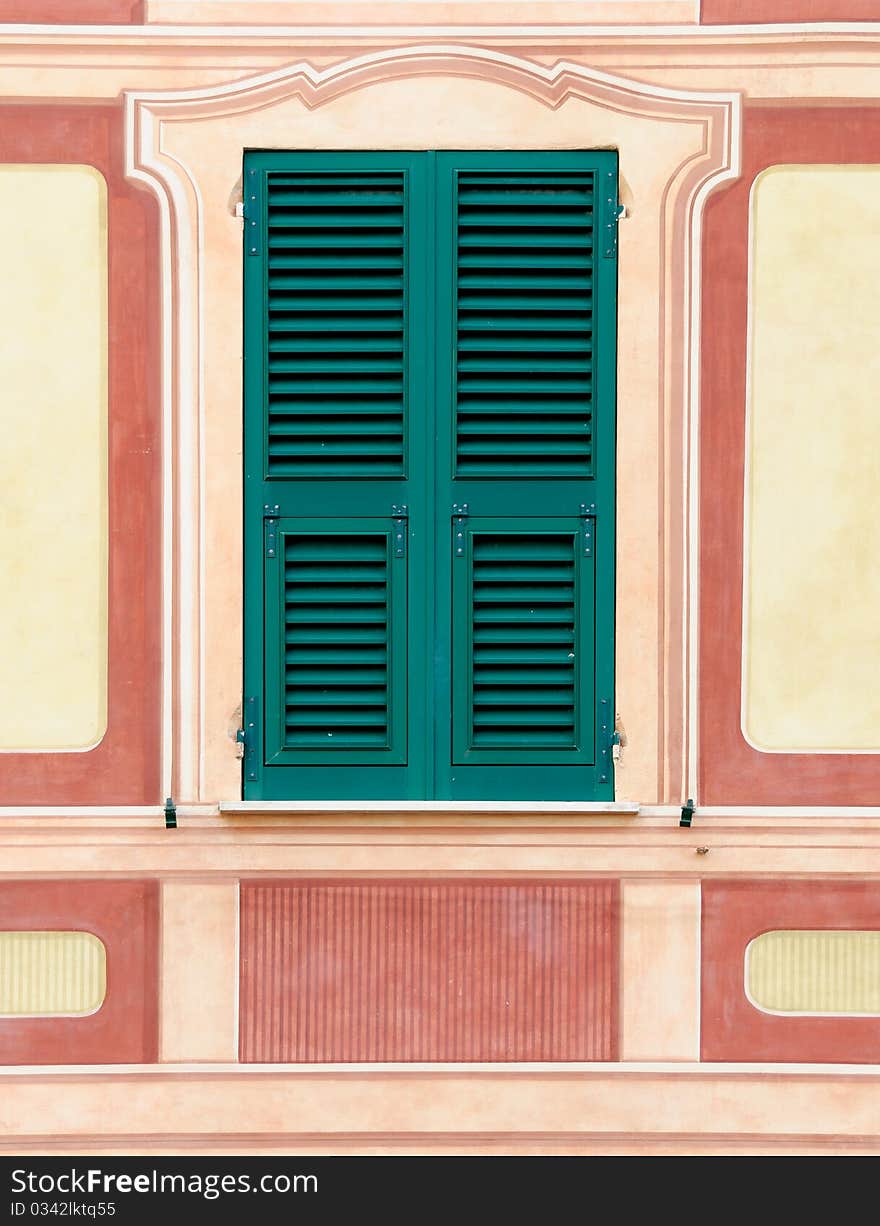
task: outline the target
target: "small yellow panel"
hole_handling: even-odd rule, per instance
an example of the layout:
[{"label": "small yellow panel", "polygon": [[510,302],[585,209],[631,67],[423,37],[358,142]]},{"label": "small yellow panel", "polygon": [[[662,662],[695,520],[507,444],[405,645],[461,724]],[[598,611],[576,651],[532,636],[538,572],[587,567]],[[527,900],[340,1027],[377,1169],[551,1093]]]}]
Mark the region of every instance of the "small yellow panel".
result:
[{"label": "small yellow panel", "polygon": [[744,650],[742,723],[744,734],[757,749],[771,752],[880,751],[880,516],[877,511],[880,482],[880,418],[877,389],[880,384],[880,228],[880,166],[775,166],[761,174],[753,187],[746,491]]},{"label": "small yellow panel", "polygon": [[3,598],[0,605],[0,750],[64,751],[89,749],[102,739],[107,727],[108,581],[107,394],[107,188],[102,175],[89,165],[0,165],[0,429],[0,523],[2,527]]},{"label": "small yellow panel", "polygon": [[79,931],[1,931],[0,936],[0,1016],[76,1016],[94,1013],[102,1004],[106,994],[106,949],[100,939],[91,933]]},{"label": "small yellow panel", "polygon": [[767,1012],[798,1014],[880,1015],[880,931],[777,930],[765,933],[751,941],[746,952],[746,991],[753,1004]]}]

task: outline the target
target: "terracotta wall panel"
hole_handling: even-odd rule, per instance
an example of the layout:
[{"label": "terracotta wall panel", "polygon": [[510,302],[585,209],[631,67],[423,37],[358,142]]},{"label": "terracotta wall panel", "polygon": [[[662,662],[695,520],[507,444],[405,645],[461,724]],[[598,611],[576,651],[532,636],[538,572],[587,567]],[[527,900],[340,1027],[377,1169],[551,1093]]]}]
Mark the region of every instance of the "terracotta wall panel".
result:
[{"label": "terracotta wall panel", "polygon": [[[95,749],[79,752],[0,753],[0,786],[4,804],[146,804],[160,801],[161,440],[158,285],[158,217],[155,201],[125,180],[121,106],[30,106],[0,106],[0,164],[70,164],[95,167],[107,183],[108,311],[109,345],[108,392],[108,594],[107,731]],[[33,474],[43,503],[52,502],[53,490],[39,485],[39,473]],[[62,498],[55,507],[59,518],[70,512]]]},{"label": "terracotta wall panel", "polygon": [[141,24],[144,19],[145,0],[0,0],[0,23],[55,24]]},{"label": "terracotta wall panel", "polygon": [[466,1061],[613,1060],[617,1054],[618,883],[530,881],[526,885],[499,882],[307,881],[241,885],[241,1060],[248,1062]]},{"label": "terracotta wall panel", "polygon": [[74,930],[92,932],[106,949],[106,996],[96,1012],[82,1017],[0,1017],[0,1065],[27,1064],[128,1063],[154,1062],[157,1058],[158,946],[158,887],[154,881],[52,880],[48,881],[0,881],[0,931],[56,932]]},{"label": "terracotta wall panel", "polygon": [[768,0],[702,0],[700,15],[701,23],[726,25],[831,22],[878,21],[877,0]]},{"label": "terracotta wall panel", "polygon": [[702,897],[702,1014],[701,1058],[705,1061],[746,1061],[854,1063],[880,1063],[880,1017],[794,1015],[772,1014],[760,1010],[747,998],[745,980],[745,954],[750,941],[762,933],[777,930],[831,930],[839,932],[880,930],[880,882],[843,882],[815,880],[735,881],[703,882]]}]

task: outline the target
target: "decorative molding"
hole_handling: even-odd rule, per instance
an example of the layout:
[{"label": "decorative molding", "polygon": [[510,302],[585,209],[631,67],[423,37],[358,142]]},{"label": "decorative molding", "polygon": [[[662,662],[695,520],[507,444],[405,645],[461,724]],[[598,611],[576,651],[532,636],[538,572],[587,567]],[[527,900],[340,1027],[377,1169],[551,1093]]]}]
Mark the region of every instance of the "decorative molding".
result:
[{"label": "decorative molding", "polygon": [[[739,174],[740,95],[672,90],[615,76],[563,59],[551,66],[483,47],[427,44],[368,53],[321,70],[306,62],[214,87],[154,92],[131,91],[125,94],[126,173],[156,195],[162,215],[163,414],[165,449],[165,597],[164,656],[166,792],[189,802],[205,796],[204,493],[204,314],[203,310],[204,208],[195,171],[170,153],[166,133],[175,120],[198,121],[267,110],[296,98],[309,111],[357,90],[388,81],[425,76],[469,77],[519,91],[553,111],[570,98],[582,99],[601,110],[645,119],[696,124],[703,129],[702,152],[671,168],[663,197],[661,224],[671,228],[674,250],[663,250],[664,333],[661,337],[660,416],[667,434],[661,441],[663,468],[689,475],[683,502],[675,489],[669,512],[682,531],[684,555],[692,568],[696,561],[696,522],[687,522],[696,505],[695,437],[698,418],[698,366],[701,215],[710,193]],[[676,630],[683,672],[679,680],[669,676],[660,684],[683,692],[673,702],[668,724],[675,725],[694,711],[695,653],[688,655],[685,623]],[[660,790],[675,797],[684,785],[676,780],[683,763],[663,751]],[[666,575],[667,581],[682,589],[685,606],[696,601],[696,585],[688,574]],[[695,728],[689,735],[689,759],[694,760]],[[171,644],[181,665],[172,676]],[[684,422],[684,457],[677,430]]]},{"label": "decorative molding", "polygon": [[178,829],[167,831],[159,818],[56,817],[0,818],[0,879],[157,877],[164,880],[210,881],[283,877],[411,877],[500,878],[603,876],[686,881],[739,878],[757,882],[820,876],[863,881],[880,879],[880,820],[873,816],[828,822],[820,819],[702,818],[699,810],[692,829],[679,828],[678,818],[604,815],[510,815],[324,813],[272,815],[188,816],[178,809]]},{"label": "decorative molding", "polygon": [[666,24],[606,24],[590,22],[522,23],[483,23],[453,22],[428,24],[415,21],[380,24],[341,23],[337,24],[170,24],[120,25],[12,23],[0,24],[0,37],[11,42],[38,38],[54,43],[74,40],[91,43],[190,43],[200,41],[239,43],[244,39],[255,41],[325,42],[329,45],[345,40],[362,44],[367,37],[378,40],[463,38],[515,40],[526,45],[569,39],[592,39],[625,42],[634,38],[714,45],[731,39],[777,45],[781,42],[799,43],[807,39],[815,44],[848,38],[880,39],[879,21],[852,21],[698,25],[694,23]]},{"label": "decorative molding", "polygon": [[469,19],[495,19],[493,23],[515,24],[519,19],[532,19],[537,11],[543,13],[546,24],[571,20],[584,24],[652,24],[695,23],[699,21],[700,0],[543,0],[537,5],[524,0],[383,0],[333,0],[332,5],[316,0],[302,0],[293,6],[289,0],[146,0],[144,19],[149,24],[176,23],[199,24],[277,25],[295,16],[299,24],[331,20],[341,25],[369,21],[368,29],[390,16],[397,21],[410,19],[418,26],[454,17],[463,22]]},{"label": "decorative molding", "polygon": [[330,1145],[337,1151],[369,1142],[372,1148],[482,1146],[491,1141],[510,1151],[533,1143],[570,1146],[582,1151],[672,1142],[678,1152],[690,1152],[691,1145],[807,1146],[878,1150],[880,1138],[876,1106],[880,1074],[876,1066],[835,1065],[635,1063],[627,1064],[284,1065],[246,1066],[214,1065],[75,1067],[52,1069],[19,1068],[0,1071],[6,1114],[0,1125],[0,1149],[62,1148],[67,1144],[107,1150],[124,1145],[129,1153],[164,1144],[244,1149]]}]

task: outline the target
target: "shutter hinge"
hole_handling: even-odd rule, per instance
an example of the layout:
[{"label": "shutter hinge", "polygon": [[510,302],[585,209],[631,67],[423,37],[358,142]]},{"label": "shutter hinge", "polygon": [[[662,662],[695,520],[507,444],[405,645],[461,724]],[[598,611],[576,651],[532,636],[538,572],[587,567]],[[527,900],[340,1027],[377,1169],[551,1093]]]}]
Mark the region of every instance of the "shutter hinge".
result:
[{"label": "shutter hinge", "polygon": [[469,507],[467,503],[461,504],[453,504],[452,508],[454,531],[455,555],[462,558],[465,554],[465,522],[469,513]]},{"label": "shutter hinge", "polygon": [[609,699],[605,698],[600,701],[600,730],[598,739],[600,748],[599,755],[599,768],[601,772],[599,776],[599,782],[606,783],[611,772],[611,764],[614,759],[613,748],[616,737],[618,745],[620,738],[611,719],[611,704]]},{"label": "shutter hinge", "polygon": [[591,557],[593,553],[594,539],[594,524],[596,512],[595,504],[580,504],[580,515],[583,520],[583,556],[587,557]]},{"label": "shutter hinge", "polygon": [[251,169],[248,173],[246,182],[243,187],[242,215],[244,222],[244,228],[245,248],[249,256],[258,256],[260,252],[260,211],[258,207],[258,180],[256,170]]},{"label": "shutter hinge", "polygon": [[277,549],[277,522],[280,508],[278,504],[265,504],[264,509],[266,558],[275,558]]},{"label": "shutter hinge", "polygon": [[695,811],[695,805],[693,799],[688,798],[681,810],[680,827],[690,828]]},{"label": "shutter hinge", "polygon": [[618,224],[621,217],[625,215],[624,206],[619,203],[617,197],[617,179],[615,171],[606,172],[603,194],[603,216],[602,223],[603,245],[603,257],[612,258],[617,255],[618,241]]},{"label": "shutter hinge", "polygon": [[178,828],[176,806],[172,797],[168,797],[165,802],[164,813],[166,829],[174,829]]},{"label": "shutter hinge", "polygon": [[408,505],[392,505],[392,517],[394,521],[394,556],[398,558],[406,558],[407,536]]},{"label": "shutter hinge", "polygon": [[256,760],[257,740],[257,701],[255,697],[249,697],[245,703],[244,728],[237,729],[236,734],[237,746],[241,746],[241,756],[244,760],[244,769],[246,777],[250,782],[257,779],[257,764]]}]

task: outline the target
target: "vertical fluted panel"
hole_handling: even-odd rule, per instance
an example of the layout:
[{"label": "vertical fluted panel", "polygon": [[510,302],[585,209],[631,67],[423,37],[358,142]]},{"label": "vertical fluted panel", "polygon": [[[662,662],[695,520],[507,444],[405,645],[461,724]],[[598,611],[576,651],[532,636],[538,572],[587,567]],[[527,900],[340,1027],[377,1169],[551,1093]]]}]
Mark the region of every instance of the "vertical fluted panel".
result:
[{"label": "vertical fluted panel", "polygon": [[417,882],[372,880],[242,883],[241,896],[240,1060],[247,1062],[525,1061],[587,1061],[616,1059],[618,883],[605,881]]},{"label": "vertical fluted panel", "polygon": [[92,1013],[102,1004],[106,991],[106,951],[102,942],[91,933],[76,931],[1,931],[0,936],[0,1016],[71,1016]]}]

